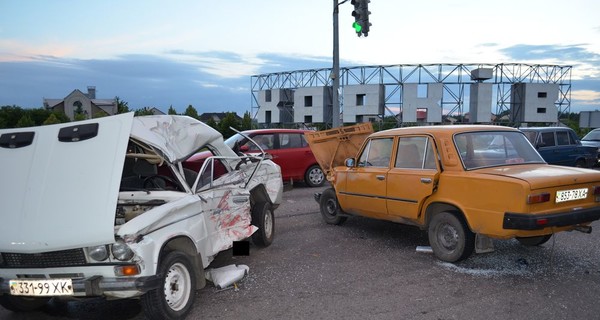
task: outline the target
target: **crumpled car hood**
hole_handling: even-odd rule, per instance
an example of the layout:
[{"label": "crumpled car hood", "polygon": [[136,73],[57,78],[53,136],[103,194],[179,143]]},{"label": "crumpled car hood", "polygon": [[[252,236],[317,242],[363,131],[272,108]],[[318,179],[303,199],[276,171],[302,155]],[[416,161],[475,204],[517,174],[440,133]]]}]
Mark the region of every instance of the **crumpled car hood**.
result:
[{"label": "crumpled car hood", "polygon": [[[177,163],[186,159],[198,151],[198,146],[209,144],[216,145],[224,145],[223,137],[219,132],[215,131],[204,130],[205,125],[197,120],[189,117],[181,116],[171,116],[158,115],[154,116],[135,117],[133,120],[133,126],[131,130],[131,136],[152,146],[163,152],[163,156],[171,163]],[[219,155],[236,157],[236,154],[232,152]],[[229,147],[219,148],[220,151],[230,151]]]}]

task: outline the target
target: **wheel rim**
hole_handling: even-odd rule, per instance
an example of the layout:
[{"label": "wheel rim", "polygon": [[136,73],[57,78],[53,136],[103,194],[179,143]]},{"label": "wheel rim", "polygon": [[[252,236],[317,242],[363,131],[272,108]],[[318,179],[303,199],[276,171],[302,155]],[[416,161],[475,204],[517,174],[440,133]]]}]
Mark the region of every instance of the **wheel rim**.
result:
[{"label": "wheel rim", "polygon": [[324,175],[321,169],[317,168],[313,168],[309,173],[309,179],[312,184],[316,185],[320,184],[323,180],[324,179]]},{"label": "wheel rim", "polygon": [[270,210],[266,210],[264,220],[264,233],[266,238],[269,239],[271,238],[273,231],[273,220],[272,215]]},{"label": "wheel rim", "polygon": [[325,207],[327,215],[332,216],[332,217],[336,215],[337,206],[336,202],[332,199],[328,199],[325,204]]},{"label": "wheel rim", "polygon": [[181,263],[174,263],[169,269],[165,278],[164,287],[165,300],[170,308],[175,311],[180,311],[185,307],[190,298],[191,292],[191,277],[187,268]]},{"label": "wheel rim", "polygon": [[448,224],[445,224],[440,226],[438,230],[437,237],[439,244],[445,249],[449,251],[455,250],[458,244],[459,240],[459,235],[457,230],[453,226]]}]

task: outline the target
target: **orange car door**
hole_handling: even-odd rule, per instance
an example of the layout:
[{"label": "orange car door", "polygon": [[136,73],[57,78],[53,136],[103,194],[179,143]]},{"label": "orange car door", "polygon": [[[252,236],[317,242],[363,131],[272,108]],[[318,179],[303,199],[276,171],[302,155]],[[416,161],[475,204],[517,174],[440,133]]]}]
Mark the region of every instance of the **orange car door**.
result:
[{"label": "orange car door", "polygon": [[402,137],[398,140],[396,156],[393,167],[388,173],[387,186],[387,203],[388,213],[393,216],[397,216],[410,219],[417,219],[419,212],[424,200],[432,193],[437,182],[438,173],[437,158],[432,143],[432,139],[426,136],[413,136],[409,137]]},{"label": "orange car door", "polygon": [[373,139],[368,142],[359,158],[357,165],[347,172],[346,188],[343,192],[339,192],[343,195],[344,202],[342,206],[346,212],[364,216],[383,218],[387,215],[386,200],[386,181],[389,169],[391,158],[391,153],[393,138]]}]

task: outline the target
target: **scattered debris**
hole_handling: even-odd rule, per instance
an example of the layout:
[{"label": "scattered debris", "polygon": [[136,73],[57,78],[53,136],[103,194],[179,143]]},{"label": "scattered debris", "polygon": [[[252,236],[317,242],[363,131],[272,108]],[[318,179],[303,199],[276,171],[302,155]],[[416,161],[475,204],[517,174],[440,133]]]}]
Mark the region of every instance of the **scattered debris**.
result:
[{"label": "scattered debris", "polygon": [[207,269],[205,275],[206,279],[214,284],[217,289],[233,289],[238,292],[237,282],[243,279],[247,275],[249,271],[249,267],[245,265],[231,265],[223,267]]},{"label": "scattered debris", "polygon": [[433,251],[431,247],[429,246],[417,246],[416,248],[416,252],[427,253],[433,253]]}]

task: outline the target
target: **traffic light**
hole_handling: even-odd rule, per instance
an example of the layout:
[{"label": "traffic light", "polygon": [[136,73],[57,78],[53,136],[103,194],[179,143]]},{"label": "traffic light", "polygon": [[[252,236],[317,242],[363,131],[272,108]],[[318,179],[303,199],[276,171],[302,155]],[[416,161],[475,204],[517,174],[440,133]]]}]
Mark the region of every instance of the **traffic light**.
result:
[{"label": "traffic light", "polygon": [[355,20],[352,26],[359,37],[360,37],[362,33],[361,14],[361,0],[351,0],[351,4],[355,7],[354,8],[352,12],[352,16],[356,19]]},{"label": "traffic light", "polygon": [[370,3],[370,0],[351,0],[351,4],[355,7],[352,12],[352,16],[356,19],[353,24],[353,28],[359,37],[363,35],[366,37],[368,36],[369,28],[371,25],[369,19],[370,11],[368,11],[368,3]]}]

